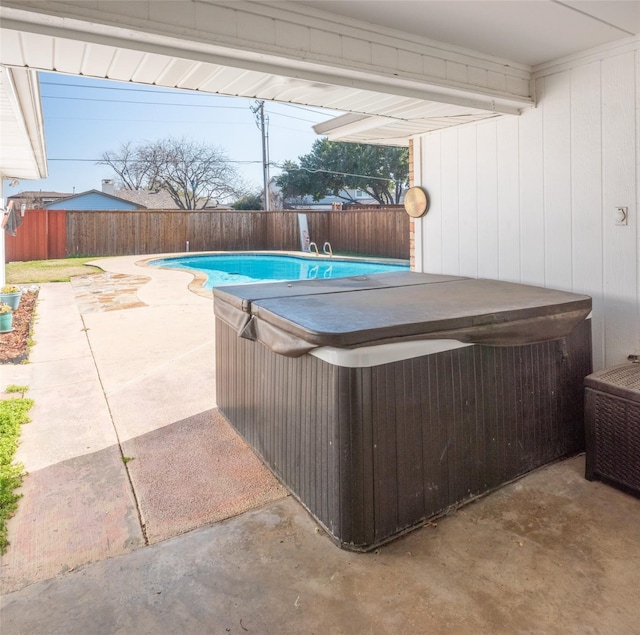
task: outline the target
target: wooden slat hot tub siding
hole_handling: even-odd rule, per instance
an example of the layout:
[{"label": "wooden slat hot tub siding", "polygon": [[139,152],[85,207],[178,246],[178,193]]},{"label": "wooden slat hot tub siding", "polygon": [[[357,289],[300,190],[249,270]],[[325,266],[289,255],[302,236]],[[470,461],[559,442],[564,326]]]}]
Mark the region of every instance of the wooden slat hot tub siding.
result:
[{"label": "wooden slat hot tub siding", "polygon": [[350,369],[333,366],[310,355],[295,359],[277,355],[260,344],[239,338],[226,324],[216,320],[216,353],[217,398],[220,410],[274,472],[344,548],[369,549],[463,501],[493,489],[546,463],[584,450],[583,411],[583,378],[591,372],[590,321],[584,322],[566,339],[526,346],[505,348],[474,346],[369,368]]}]

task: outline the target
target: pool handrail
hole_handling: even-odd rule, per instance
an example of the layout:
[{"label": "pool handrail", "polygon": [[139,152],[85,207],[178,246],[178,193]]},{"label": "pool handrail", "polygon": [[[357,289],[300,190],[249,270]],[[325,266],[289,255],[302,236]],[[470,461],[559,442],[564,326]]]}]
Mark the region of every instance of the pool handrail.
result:
[{"label": "pool handrail", "polygon": [[333,255],[331,244],[327,241],[326,241],[323,246],[323,253],[332,257]]},{"label": "pool handrail", "polygon": [[315,252],[316,256],[319,256],[319,252],[317,244],[314,242],[310,242],[309,245],[309,252],[313,251],[312,250],[312,247],[315,248]]}]

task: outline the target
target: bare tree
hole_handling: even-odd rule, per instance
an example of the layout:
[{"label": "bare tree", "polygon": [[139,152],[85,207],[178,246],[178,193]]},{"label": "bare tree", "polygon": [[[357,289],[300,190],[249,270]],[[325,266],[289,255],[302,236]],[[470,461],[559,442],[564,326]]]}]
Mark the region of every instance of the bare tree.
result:
[{"label": "bare tree", "polygon": [[130,142],[123,144],[118,152],[104,152],[102,161],[98,163],[111,167],[127,188],[164,190],[168,192],[178,207],[182,209],[203,209],[219,199],[236,195],[243,188],[236,170],[231,164],[222,150],[183,138],[179,139],[170,137],[154,142],[149,142],[135,146]]},{"label": "bare tree", "polygon": [[99,164],[107,165],[111,167],[118,176],[126,189],[137,190],[146,186],[148,180],[146,170],[146,166],[144,162],[140,160],[139,153],[139,148],[133,146],[132,142],[122,143],[117,153],[110,151],[103,153],[102,158]]}]

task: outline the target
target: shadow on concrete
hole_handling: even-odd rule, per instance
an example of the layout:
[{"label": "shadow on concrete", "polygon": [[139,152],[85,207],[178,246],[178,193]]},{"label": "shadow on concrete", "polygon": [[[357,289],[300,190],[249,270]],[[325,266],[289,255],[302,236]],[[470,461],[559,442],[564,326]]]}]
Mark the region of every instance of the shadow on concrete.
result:
[{"label": "shadow on concrete", "polygon": [[121,443],[124,455],[133,458],[127,464],[138,502],[147,538],[150,544],[223,519],[231,517],[270,501],[285,497],[288,493],[254,453],[230,426],[215,408]]},{"label": "shadow on concrete", "polygon": [[9,522],[9,547],[2,559],[2,573],[1,592],[6,593],[40,580],[47,579],[88,563],[129,552],[145,544],[130,484],[123,466],[119,447],[115,445],[98,451],[68,459],[29,473],[25,478],[20,490],[21,496],[16,514]]},{"label": "shadow on concrete", "polygon": [[287,495],[286,491],[216,410],[212,409],[126,441],[120,446],[114,445],[98,451],[68,459],[28,474],[21,489],[22,496],[16,516],[9,523],[9,548],[2,562],[2,592],[7,593],[41,580],[45,580],[83,565],[132,551],[150,542],[156,542],[235,515]]}]

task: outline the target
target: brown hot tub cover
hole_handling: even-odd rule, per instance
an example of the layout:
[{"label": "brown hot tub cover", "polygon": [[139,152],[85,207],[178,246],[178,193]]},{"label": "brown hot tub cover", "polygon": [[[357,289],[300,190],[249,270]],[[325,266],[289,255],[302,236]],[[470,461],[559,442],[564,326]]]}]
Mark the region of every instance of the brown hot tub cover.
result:
[{"label": "brown hot tub cover", "polygon": [[329,280],[318,280],[233,286],[214,290],[214,306],[216,315],[230,326],[242,337],[260,342],[273,351],[291,357],[297,357],[321,346],[349,348],[408,340],[433,339],[454,339],[462,342],[499,346],[515,346],[561,338],[569,334],[591,311],[591,300],[588,296],[520,284],[484,279],[475,279],[408,272],[399,272]]}]

